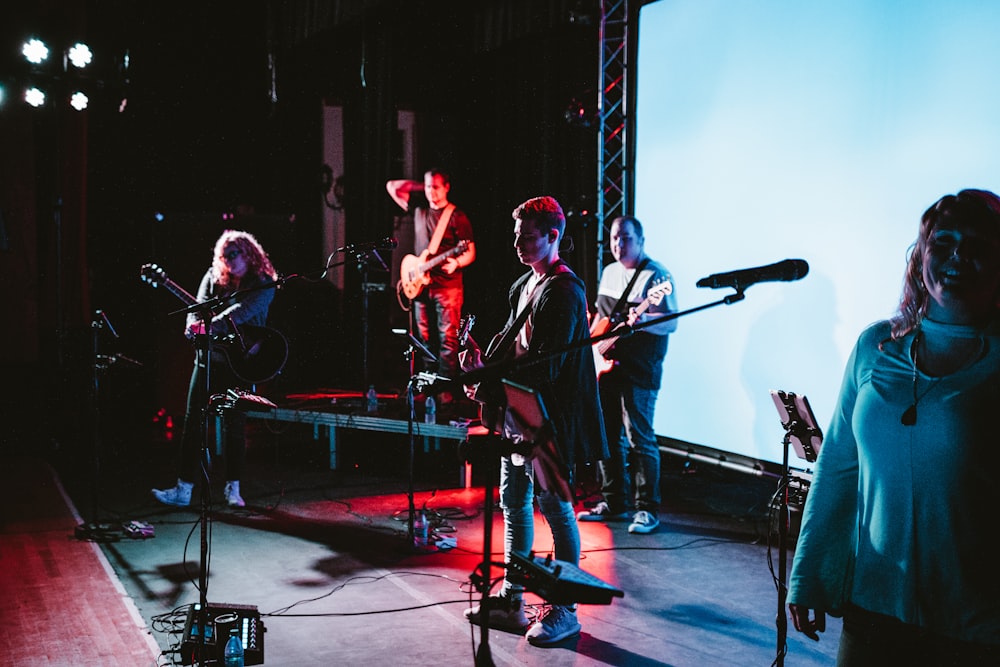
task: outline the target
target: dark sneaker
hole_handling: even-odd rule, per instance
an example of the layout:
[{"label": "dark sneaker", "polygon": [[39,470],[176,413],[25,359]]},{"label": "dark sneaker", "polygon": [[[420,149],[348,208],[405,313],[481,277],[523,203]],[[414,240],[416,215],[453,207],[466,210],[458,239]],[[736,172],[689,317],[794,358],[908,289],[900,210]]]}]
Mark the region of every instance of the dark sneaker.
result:
[{"label": "dark sneaker", "polygon": [[569,606],[553,605],[528,630],[526,636],[528,642],[534,646],[545,647],[553,645],[567,639],[579,635],[581,627],[577,619],[576,611]]},{"label": "dark sneaker", "polygon": [[[525,614],[521,597],[498,595],[489,597],[489,613],[488,626],[492,628],[518,634],[524,634],[530,624]],[[465,610],[464,615],[472,624],[479,625],[481,621],[481,615],[480,604]]]},{"label": "dark sneaker", "polygon": [[593,522],[624,522],[631,518],[628,512],[624,512],[616,513],[612,512],[609,506],[605,501],[601,501],[590,510],[579,512],[577,516],[578,521]]},{"label": "dark sneaker", "polygon": [[639,534],[649,534],[656,530],[660,523],[657,517],[651,513],[645,510],[639,510],[634,516],[632,522],[628,528],[628,533]]}]

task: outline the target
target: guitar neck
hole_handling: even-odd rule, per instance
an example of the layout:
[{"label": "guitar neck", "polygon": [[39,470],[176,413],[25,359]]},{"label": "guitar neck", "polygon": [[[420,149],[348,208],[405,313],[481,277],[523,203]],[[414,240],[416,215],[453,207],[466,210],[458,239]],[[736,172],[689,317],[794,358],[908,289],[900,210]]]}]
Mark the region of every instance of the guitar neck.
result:
[{"label": "guitar neck", "polygon": [[436,256],[432,259],[420,265],[420,271],[424,273],[431,270],[441,263],[445,261],[449,258],[462,253],[466,248],[460,245]]},{"label": "guitar neck", "polygon": [[[612,336],[597,343],[597,350],[601,355],[605,355],[621,336]],[[635,307],[634,311],[636,316],[643,314],[652,304],[652,300],[649,298],[645,298],[639,305]]]},{"label": "guitar neck", "polygon": [[190,306],[197,303],[197,299],[183,288],[172,280],[168,278],[162,282],[163,286],[176,297],[185,303],[185,305]]}]

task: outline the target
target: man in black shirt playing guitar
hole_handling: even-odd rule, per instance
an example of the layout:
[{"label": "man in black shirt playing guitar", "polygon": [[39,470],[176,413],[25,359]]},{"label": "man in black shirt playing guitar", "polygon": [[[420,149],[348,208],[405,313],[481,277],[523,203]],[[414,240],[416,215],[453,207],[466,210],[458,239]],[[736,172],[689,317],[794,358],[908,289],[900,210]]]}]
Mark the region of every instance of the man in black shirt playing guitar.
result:
[{"label": "man in black shirt playing guitar", "polygon": [[[232,294],[238,290],[242,292],[236,301],[210,317],[208,333],[199,312],[188,313],[184,336],[194,340],[206,334],[215,339],[236,337],[237,346],[242,346],[240,326],[264,327],[274,293],[273,289],[246,290],[275,280],[277,274],[267,255],[255,237],[244,231],[226,230],[215,243],[212,264],[201,282],[195,302],[202,302]],[[233,352],[214,349],[210,354],[210,386],[206,395],[204,349],[198,346],[191,378],[180,455],[181,460],[177,483],[173,488],[152,491],[155,498],[164,504],[181,507],[190,506],[193,484],[197,479],[208,480],[208,473],[199,457],[205,435],[203,416],[210,396],[235,387],[247,388],[251,382],[241,379],[234,369],[241,366],[230,361]],[[225,410],[225,448],[226,470],[225,501],[229,506],[242,507],[245,503],[240,493],[240,482],[245,460],[245,414],[236,410]],[[258,341],[242,351],[246,354],[256,353],[254,346],[264,341]],[[178,294],[187,302],[191,295]]]},{"label": "man in black shirt playing guitar", "polygon": [[[420,337],[439,358],[437,372],[444,377],[454,378],[459,368],[457,335],[464,301],[463,270],[475,260],[476,253],[471,224],[466,214],[449,201],[450,181],[448,174],[438,169],[427,170],[422,183],[404,179],[387,181],[387,192],[400,208],[414,215],[414,250],[419,256],[406,256],[401,267],[400,291],[412,302]],[[452,402],[451,392],[446,391],[439,394],[439,401],[443,406]]]}]

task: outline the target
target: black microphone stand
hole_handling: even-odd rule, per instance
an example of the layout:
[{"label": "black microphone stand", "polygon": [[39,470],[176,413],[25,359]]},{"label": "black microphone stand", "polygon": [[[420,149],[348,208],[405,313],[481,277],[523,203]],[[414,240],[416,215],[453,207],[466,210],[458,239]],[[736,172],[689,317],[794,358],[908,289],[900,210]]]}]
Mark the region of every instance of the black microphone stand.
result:
[{"label": "black microphone stand", "polygon": [[807,399],[803,396],[781,391],[771,391],[784,430],[783,445],[782,475],[779,483],[778,524],[779,551],[778,572],[776,582],[777,593],[776,640],[776,667],[783,667],[786,650],[788,619],[785,610],[787,594],[787,565],[788,535],[790,515],[789,508],[789,495],[791,483],[791,472],[789,460],[789,448],[794,442],[798,454],[808,462],[816,462],[818,448],[813,443],[822,441],[822,432],[817,425]]},{"label": "black microphone stand", "polygon": [[[415,452],[416,440],[415,423],[416,417],[415,410],[414,391],[415,385],[419,391],[431,386],[434,382],[415,372],[416,352],[419,350],[425,360],[432,363],[438,363],[438,358],[413,334],[413,324],[414,314],[411,308],[409,319],[409,330],[405,331],[409,344],[404,354],[409,363],[410,378],[407,383],[406,392],[408,421],[407,428],[409,448],[408,473],[408,543],[411,548],[415,547],[415,518],[416,514],[414,482],[415,474]],[[398,334],[405,330],[396,330]]]},{"label": "black microphone stand", "polygon": [[745,299],[744,290],[737,290],[736,292],[716,301],[681,311],[668,313],[634,325],[622,324],[601,334],[564,345],[541,354],[533,354],[490,364],[461,374],[454,379],[456,384],[474,385],[484,379],[498,377],[505,372],[529,366],[578,349],[592,346],[597,343],[612,338],[625,338],[637,332],[649,327],[721,305],[730,305]]},{"label": "black microphone stand", "polygon": [[90,403],[92,418],[92,453],[91,504],[90,521],[76,527],[74,535],[77,539],[101,542],[115,542],[119,536],[117,531],[107,524],[102,524],[99,520],[99,493],[100,485],[102,440],[101,436],[100,379],[103,374],[117,358],[100,354],[100,332],[106,328],[116,339],[118,335],[101,311],[97,311],[95,319],[91,322],[92,336],[92,381],[90,395]]}]

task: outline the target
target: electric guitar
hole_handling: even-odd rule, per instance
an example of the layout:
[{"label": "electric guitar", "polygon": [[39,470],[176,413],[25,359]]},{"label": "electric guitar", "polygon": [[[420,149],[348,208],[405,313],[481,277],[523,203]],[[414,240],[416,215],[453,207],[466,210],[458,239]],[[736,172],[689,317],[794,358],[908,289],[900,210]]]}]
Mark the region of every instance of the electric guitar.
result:
[{"label": "electric guitar", "polygon": [[[288,344],[284,336],[273,328],[248,325],[236,326],[230,319],[229,324],[232,331],[224,335],[213,335],[212,339],[213,349],[221,350],[234,374],[242,381],[253,384],[270,380],[282,371],[287,360]],[[196,298],[168,277],[165,271],[155,264],[146,264],[141,267],[140,276],[143,281],[155,288],[162,286],[189,307],[198,303]]]},{"label": "electric guitar", "polygon": [[463,254],[468,248],[469,242],[463,239],[455,247],[433,257],[429,258],[429,250],[424,250],[419,257],[408,253],[401,262],[399,289],[411,300],[416,298],[430,281],[429,272],[449,258]]},{"label": "electric guitar", "polygon": [[[672,281],[665,280],[649,288],[645,299],[634,308],[628,319],[628,323],[620,323],[615,329],[624,328],[632,324],[650,307],[659,304],[664,297],[672,293]],[[613,368],[616,362],[612,359],[608,359],[606,355],[621,336],[612,336],[594,343],[592,347],[596,372],[598,378]],[[611,327],[611,320],[606,316],[595,320],[590,329],[591,337],[595,337],[605,334]]]}]

